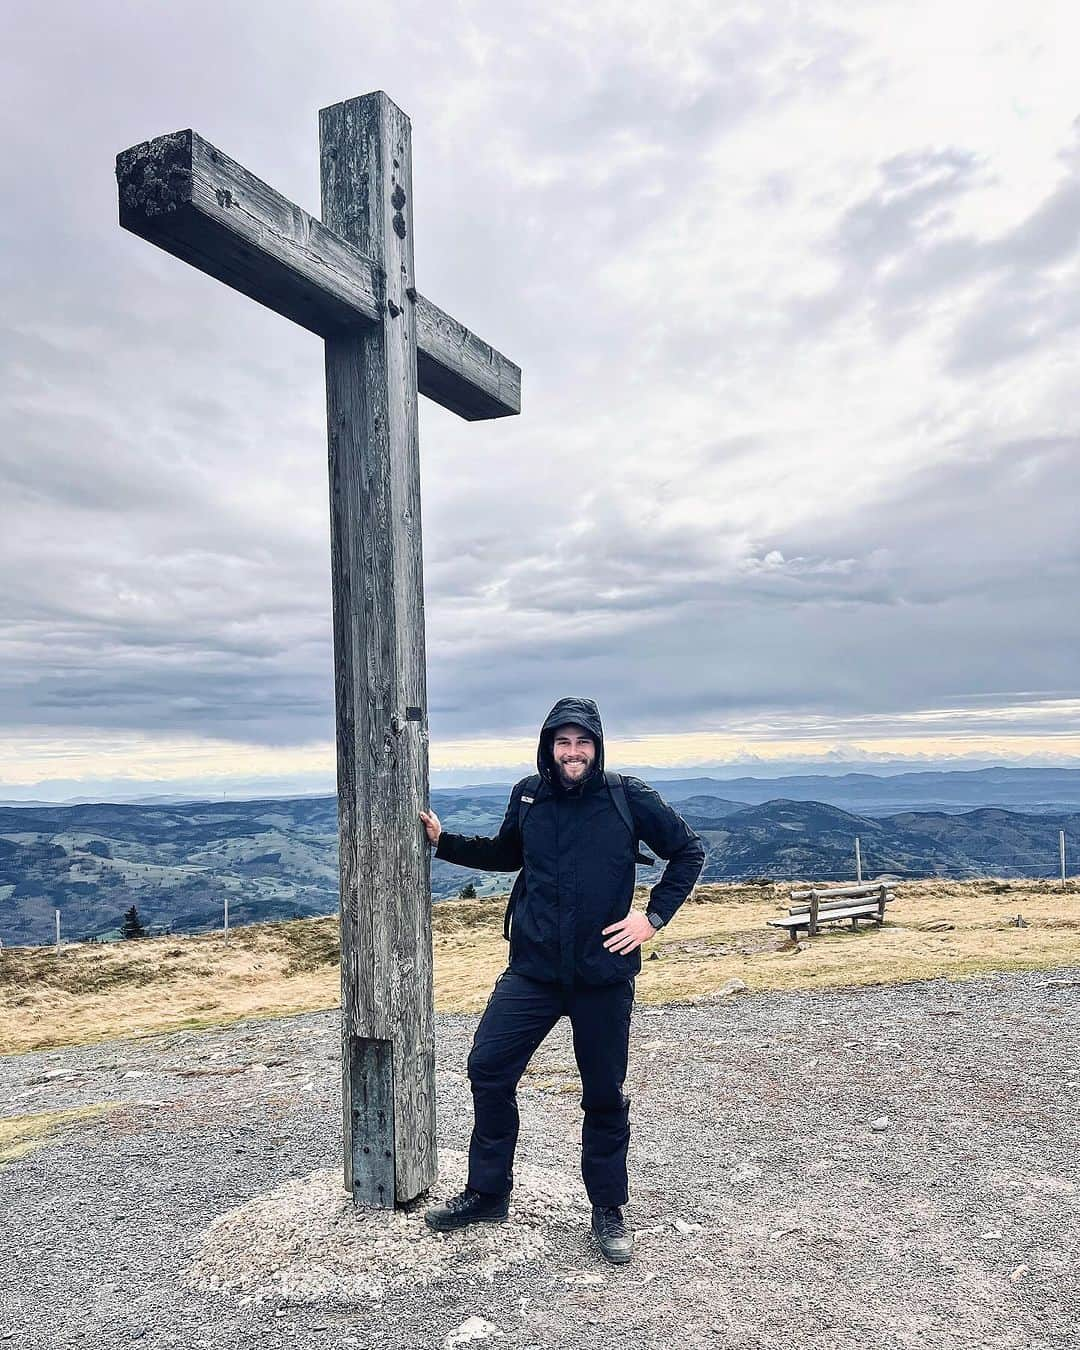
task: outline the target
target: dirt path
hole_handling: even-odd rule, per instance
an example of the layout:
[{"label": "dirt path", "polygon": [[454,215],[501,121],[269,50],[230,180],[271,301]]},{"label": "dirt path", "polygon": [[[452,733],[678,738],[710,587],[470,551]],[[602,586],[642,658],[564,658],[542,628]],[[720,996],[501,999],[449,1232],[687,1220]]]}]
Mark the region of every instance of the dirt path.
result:
[{"label": "dirt path", "polygon": [[[632,1218],[641,1233],[636,1263],[620,1271],[601,1264],[585,1232],[577,1164],[580,1117],[568,1038],[561,1027],[539,1054],[523,1086],[520,1160],[534,1168],[517,1225],[439,1240],[401,1219],[398,1237],[413,1244],[426,1286],[382,1284],[340,1299],[326,1281],[313,1293],[253,1274],[232,1293],[191,1288],[191,1268],[212,1220],[249,1202],[285,1250],[328,1196],[315,1174],[338,1165],[337,1020],[333,1013],[0,1059],[0,1095],[8,1118],[109,1102],[113,1106],[0,1169],[5,1238],[0,1254],[0,1344],[39,1350],[78,1347],[331,1347],[666,1347],[973,1347],[1065,1350],[1080,1318],[1080,1194],[1075,1167],[1080,1128],[1080,969],[888,987],[744,996],[724,1006],[638,1008],[632,1044]],[[440,1139],[449,1151],[466,1146],[469,1115],[463,1064],[476,1017],[444,1014],[439,1019]],[[552,1198],[549,1222],[536,1210],[536,1194]]]}]

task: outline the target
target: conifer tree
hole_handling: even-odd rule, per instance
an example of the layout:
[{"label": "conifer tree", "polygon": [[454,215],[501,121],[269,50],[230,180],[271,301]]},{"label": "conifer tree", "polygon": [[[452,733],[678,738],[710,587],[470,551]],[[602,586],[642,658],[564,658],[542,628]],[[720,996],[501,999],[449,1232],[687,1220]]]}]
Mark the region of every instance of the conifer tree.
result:
[{"label": "conifer tree", "polygon": [[132,905],[124,914],[122,923],[121,934],[122,939],[137,939],[145,936],[145,929],[138,915],[136,906]]}]

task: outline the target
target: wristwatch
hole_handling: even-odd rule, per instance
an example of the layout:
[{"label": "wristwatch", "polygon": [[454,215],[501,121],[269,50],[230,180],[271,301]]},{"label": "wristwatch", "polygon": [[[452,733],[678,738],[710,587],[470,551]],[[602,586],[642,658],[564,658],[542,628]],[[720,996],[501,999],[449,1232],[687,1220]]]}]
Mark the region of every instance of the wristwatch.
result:
[{"label": "wristwatch", "polygon": [[665,922],[661,917],[652,910],[648,910],[645,915],[655,930],[659,930],[664,926]]}]

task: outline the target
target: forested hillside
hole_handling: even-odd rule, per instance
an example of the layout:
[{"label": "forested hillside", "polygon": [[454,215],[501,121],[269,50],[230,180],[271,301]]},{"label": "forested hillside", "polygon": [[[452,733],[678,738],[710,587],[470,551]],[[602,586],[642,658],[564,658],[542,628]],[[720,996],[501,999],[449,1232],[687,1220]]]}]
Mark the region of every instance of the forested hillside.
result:
[{"label": "forested hillside", "polygon": [[[338,901],[336,799],[329,797],[247,802],[206,802],[164,806],[92,805],[0,809],[0,938],[10,945],[49,942],[59,907],[66,937],[118,937],[123,913],[133,904],[149,930],[204,931],[220,926],[226,895],[234,924],[332,913]],[[963,813],[909,812],[883,817],[860,816],[825,803],[776,800],[753,806],[696,792],[677,804],[706,842],[708,854],[702,881],[756,878],[822,879],[852,876],[854,837],[860,837],[865,875],[891,871],[901,876],[1051,876],[1056,872],[1058,830],[1064,828],[1070,857],[1080,856],[1080,813],[1030,815],[990,807]],[[435,791],[431,798],[446,827],[464,833],[493,834],[502,818],[504,798]],[[431,889],[436,900],[458,895],[470,883],[480,897],[508,890],[510,874],[473,872],[433,860]],[[657,870],[641,868],[638,877],[646,883]]]}]

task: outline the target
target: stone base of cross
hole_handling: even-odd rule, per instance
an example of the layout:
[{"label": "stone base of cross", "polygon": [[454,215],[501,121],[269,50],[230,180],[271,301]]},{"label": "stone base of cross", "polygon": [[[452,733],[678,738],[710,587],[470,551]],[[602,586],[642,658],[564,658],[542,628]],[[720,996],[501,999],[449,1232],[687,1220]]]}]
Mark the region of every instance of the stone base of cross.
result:
[{"label": "stone base of cross", "polygon": [[121,225],[325,338],[330,488],[341,891],[344,1149],[345,1181],[358,1205],[385,1207],[414,1200],[437,1179],[429,850],[417,815],[428,803],[428,749],[417,406],[418,391],[468,420],[507,416],[520,411],[520,369],[418,293],[414,281],[410,123],[384,93],[377,92],[326,108],[320,114],[322,222],[310,216],[193,132],[181,131],[135,146],[116,157]]}]

